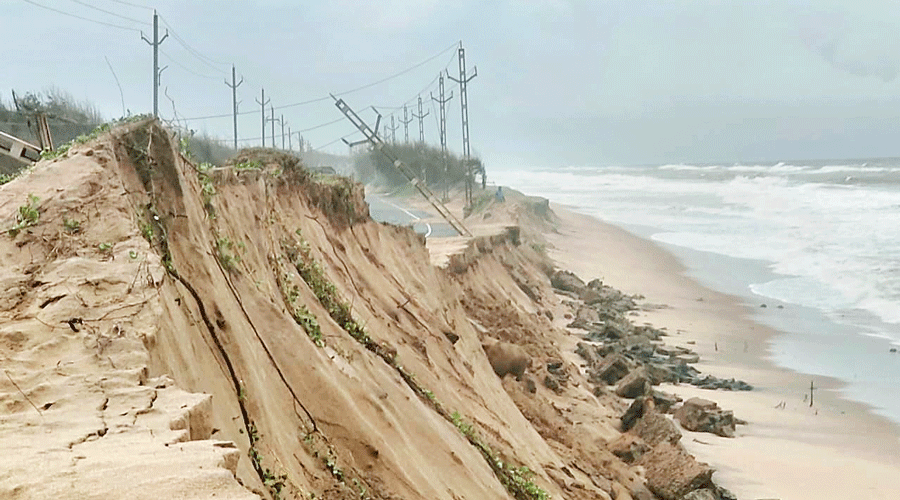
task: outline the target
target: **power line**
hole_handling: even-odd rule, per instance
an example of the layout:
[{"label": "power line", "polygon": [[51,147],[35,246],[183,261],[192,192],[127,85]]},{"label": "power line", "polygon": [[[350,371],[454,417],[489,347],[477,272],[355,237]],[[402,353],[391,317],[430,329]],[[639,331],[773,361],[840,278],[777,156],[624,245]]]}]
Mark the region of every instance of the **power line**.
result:
[{"label": "power line", "polygon": [[[375,86],[408,73],[428,63],[452,49],[457,47],[459,42],[455,42],[454,44],[427,59],[401,71],[374,82],[344,91],[332,94],[335,96],[343,96]],[[283,109],[311,104],[313,103],[326,101],[331,99],[331,95],[327,95],[320,97],[311,99],[295,103],[275,107],[274,109]],[[218,115],[212,115],[189,118],[186,120],[199,120],[231,117],[233,114],[220,114]],[[239,112],[240,115],[253,113],[252,111]],[[416,98],[412,98],[409,102]]]},{"label": "power line", "polygon": [[31,0],[21,0],[24,2],[41,8],[59,13],[68,16],[86,21],[111,27],[124,30],[132,31],[140,33],[139,29],[128,27],[89,18],[40,4]]},{"label": "power line", "polygon": [[[342,136],[330,142],[320,146],[312,148],[313,149],[319,151],[342,140],[343,139],[348,136]],[[347,135],[351,135],[353,134],[349,134]]]},{"label": "power line", "polygon": [[221,71],[221,68],[213,65],[214,64],[221,66],[226,66],[230,64],[214,60],[202,54],[188,44],[184,39],[179,36],[172,26],[168,23],[164,17],[160,16],[166,26],[171,32],[175,40],[189,52],[196,57],[199,61],[208,66],[212,69],[217,71]]},{"label": "power line", "polygon": [[[179,62],[169,54],[159,48],[159,52],[166,56],[170,61],[184,70],[194,75],[202,78],[218,80],[219,78],[218,76],[214,76],[206,75],[199,73],[193,70],[184,64]],[[229,114],[228,116],[233,116]]]},{"label": "power line", "polygon": [[321,124],[308,128],[302,130],[296,131],[293,133],[301,132],[301,133],[310,131],[325,127],[326,126],[334,124],[340,122],[344,121],[344,117],[331,121]]},{"label": "power line", "polygon": [[80,0],[70,0],[73,2],[92,9],[114,16],[123,19],[145,25],[150,25],[150,23],[125,16],[119,14],[108,10],[103,9],[87,3]]},{"label": "power line", "polygon": [[415,101],[418,97],[432,89],[435,83],[438,82],[440,76],[453,62],[457,56],[455,52],[450,59],[438,76],[434,77],[422,90],[406,101],[398,106],[377,106],[378,109],[395,110],[399,110]]},{"label": "power line", "polygon": [[121,0],[107,0],[109,1],[120,4],[134,7],[143,8],[149,10],[154,10],[153,8],[143,5],[141,5]]}]

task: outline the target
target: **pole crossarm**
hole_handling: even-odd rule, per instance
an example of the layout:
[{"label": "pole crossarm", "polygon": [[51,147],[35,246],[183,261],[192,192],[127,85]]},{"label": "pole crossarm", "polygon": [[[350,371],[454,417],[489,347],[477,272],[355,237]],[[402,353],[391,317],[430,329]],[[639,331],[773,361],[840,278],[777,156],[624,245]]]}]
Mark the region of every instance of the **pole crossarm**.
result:
[{"label": "pole crossarm", "polygon": [[[455,217],[452,213],[430,190],[423,182],[417,178],[412,170],[406,165],[390,150],[385,142],[378,136],[377,132],[371,129],[346,103],[343,99],[338,99],[332,95],[336,106],[358,130],[362,133],[365,138],[362,142],[368,142],[389,160],[429,202],[457,233],[463,236],[472,237],[471,233],[459,219]],[[381,116],[379,113],[378,119],[379,123]]]},{"label": "pole crossarm", "polygon": [[158,14],[154,9],[153,22],[153,42],[141,31],[141,38],[149,45],[153,48],[153,109],[154,117],[158,117],[158,97],[159,79],[161,71],[159,70],[158,57],[159,46],[168,38],[169,34],[168,29],[163,37],[159,39],[158,20]]}]

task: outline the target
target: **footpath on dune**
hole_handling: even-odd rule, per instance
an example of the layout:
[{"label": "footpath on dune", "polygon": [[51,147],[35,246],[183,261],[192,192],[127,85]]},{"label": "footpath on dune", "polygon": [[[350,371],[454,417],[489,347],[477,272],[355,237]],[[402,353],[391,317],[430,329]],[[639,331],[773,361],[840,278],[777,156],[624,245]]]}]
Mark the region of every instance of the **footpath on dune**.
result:
[{"label": "footpath on dune", "polygon": [[[151,119],[123,125],[0,187],[0,425],[0,498],[277,498],[468,499],[497,498],[714,499],[731,497],[711,482],[712,470],[683,451],[675,423],[654,408],[667,398],[650,387],[663,374],[640,360],[655,332],[636,329],[623,316],[635,303],[600,284],[581,284],[555,270],[531,235],[517,227],[502,227],[431,251],[411,229],[372,222],[360,186],[342,177],[310,174],[296,158],[267,150],[247,150],[225,167],[196,165],[183,156],[170,132]],[[516,345],[530,357],[523,380],[498,377],[481,343],[498,341]],[[581,345],[564,326],[575,314],[587,326],[601,324],[600,313],[620,329],[601,332],[607,341]]]}]

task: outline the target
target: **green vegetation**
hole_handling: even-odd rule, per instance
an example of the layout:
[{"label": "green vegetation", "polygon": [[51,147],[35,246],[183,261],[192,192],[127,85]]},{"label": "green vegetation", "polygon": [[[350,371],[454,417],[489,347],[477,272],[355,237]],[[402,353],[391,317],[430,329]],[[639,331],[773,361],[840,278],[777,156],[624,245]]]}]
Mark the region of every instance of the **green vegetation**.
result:
[{"label": "green vegetation", "polygon": [[[27,113],[43,113],[50,117],[76,124],[90,124],[95,125],[104,121],[96,107],[86,101],[79,102],[70,94],[55,87],[51,87],[41,92],[27,92],[16,97],[16,106]],[[9,121],[18,115],[14,109],[5,108],[0,102],[0,120]]]},{"label": "green vegetation", "polygon": [[450,416],[451,422],[468,441],[480,451],[504,486],[511,495],[518,500],[550,500],[550,495],[533,482],[534,473],[524,466],[516,467],[503,463],[490,447],[481,441],[477,435],[473,426],[469,423],[457,412],[453,412]]},{"label": "green vegetation", "polygon": [[250,161],[248,160],[238,162],[234,165],[234,169],[239,170],[260,170],[264,167],[261,162],[257,160]]},{"label": "green vegetation", "polygon": [[11,181],[16,177],[17,177],[17,174],[8,174],[0,173],[0,185],[6,184],[7,183]]},{"label": "green vegetation", "polygon": [[38,209],[39,198],[33,194],[29,194],[26,203],[18,207],[18,211],[16,217],[16,224],[8,230],[8,234],[12,237],[15,237],[22,229],[36,225],[39,220],[40,216]]},{"label": "green vegetation", "polygon": [[284,296],[293,318],[297,324],[301,326],[308,335],[318,347],[324,347],[324,341],[318,320],[304,304],[297,304],[300,292],[296,285],[291,285],[289,289],[287,284],[289,276],[285,275],[279,281],[279,285]]},{"label": "green vegetation", "polygon": [[[448,152],[445,171],[445,164],[441,149],[427,145],[399,144],[389,146],[390,150],[420,178],[430,185],[442,186],[446,184],[453,185],[465,180],[467,167],[462,159]],[[356,157],[355,167],[358,174],[363,182],[370,181],[379,176],[391,186],[402,186],[409,181],[380,151],[374,150]],[[470,159],[474,173],[480,172],[482,168],[481,160],[477,158]]]},{"label": "green vegetation", "polygon": [[520,498],[519,494],[524,498],[538,500],[550,500],[550,494],[536,485],[532,480],[534,473],[524,466],[517,468],[506,465],[504,469],[506,472],[504,485],[508,491],[515,492],[516,498]]},{"label": "green vegetation", "polygon": [[341,299],[335,286],[327,277],[321,267],[312,256],[310,247],[298,229],[296,233],[299,240],[299,245],[284,244],[284,249],[297,271],[332,317],[347,333],[395,369],[414,392],[426,401],[432,408],[455,426],[459,431],[483,456],[506,489],[516,500],[550,500],[550,495],[533,482],[533,473],[526,467],[514,467],[504,463],[478,436],[473,425],[464,419],[459,412],[448,413],[436,398],[433,392],[421,386],[414,376],[399,365],[397,359],[372,340],[361,325],[353,319],[349,306]]},{"label": "green vegetation", "polygon": [[254,469],[258,471],[264,484],[268,488],[270,493],[275,500],[280,500],[282,490],[286,484],[287,478],[287,474],[278,474],[263,465],[264,458],[260,453],[257,445],[261,437],[254,423],[251,420],[248,431],[250,444],[248,452],[250,458]]},{"label": "green vegetation", "polygon": [[98,245],[98,249],[102,252],[105,253],[111,253],[113,246],[113,244],[108,242],[103,242]]},{"label": "green vegetation", "polygon": [[75,219],[70,219],[66,217],[63,217],[63,224],[65,229],[70,233],[76,233],[80,232],[81,226],[81,222]]},{"label": "green vegetation", "polygon": [[60,146],[53,151],[46,150],[41,153],[42,159],[55,159],[66,155],[73,146],[87,143],[97,138],[104,133],[109,131],[113,124],[109,123],[104,123],[95,128],[92,132],[86,135],[81,135],[69,142]]},{"label": "green vegetation", "polygon": [[240,257],[233,252],[234,248],[233,242],[228,237],[221,237],[216,240],[216,255],[223,268],[230,272],[236,271],[237,267],[241,260]]},{"label": "green vegetation", "polygon": [[327,277],[319,264],[313,257],[308,243],[303,239],[299,229],[295,232],[300,240],[299,246],[291,246],[286,249],[290,259],[300,275],[335,322],[354,338],[365,344],[372,341],[363,327],[353,318],[349,305],[341,299],[335,286]]},{"label": "green vegetation", "polygon": [[213,180],[209,173],[213,167],[213,165],[208,163],[200,163],[196,168],[198,177],[201,187],[201,197],[204,209],[212,220],[216,218],[216,212],[212,201],[217,192],[213,182]]},{"label": "green vegetation", "polygon": [[140,224],[141,233],[145,240],[146,240],[152,244],[154,236],[153,226],[150,222],[146,221],[142,221]]}]

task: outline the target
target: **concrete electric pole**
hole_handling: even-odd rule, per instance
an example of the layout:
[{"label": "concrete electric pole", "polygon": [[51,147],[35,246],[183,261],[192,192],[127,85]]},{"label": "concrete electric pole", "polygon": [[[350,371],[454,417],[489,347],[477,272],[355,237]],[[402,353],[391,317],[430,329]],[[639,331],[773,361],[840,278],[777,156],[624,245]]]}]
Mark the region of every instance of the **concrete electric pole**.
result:
[{"label": "concrete electric pole", "polygon": [[236,96],[236,90],[243,82],[243,76],[240,82],[236,82],[236,72],[234,64],[232,67],[232,81],[230,84],[226,79],[225,84],[232,89],[233,99],[233,127],[234,149],[237,150],[238,146],[238,128],[237,124],[238,108],[238,102]]},{"label": "concrete electric pole", "polygon": [[[261,129],[262,147],[265,148],[265,127],[267,119],[266,120],[265,108],[270,102],[270,98],[268,101],[265,97],[264,89],[262,89],[261,95],[261,99],[255,101],[261,105]],[[273,146],[274,144],[274,136],[273,138]]]},{"label": "concrete electric pole", "polygon": [[154,117],[158,117],[158,99],[159,77],[160,74],[158,56],[158,49],[160,44],[169,36],[168,29],[165,34],[160,40],[158,30],[158,14],[154,9],[153,22],[153,39],[152,43],[142,32],[141,36],[144,41],[153,47],[153,111]]},{"label": "concrete electric pole", "polygon": [[424,137],[424,129],[423,120],[426,115],[427,117],[430,111],[426,111],[423,115],[422,99],[420,95],[418,98],[418,114],[413,113],[413,117],[419,119],[419,131],[420,137],[419,141],[420,145],[424,145],[425,140]]},{"label": "concrete electric pole", "polygon": [[447,155],[446,126],[446,110],[445,106],[453,97],[452,90],[449,97],[445,98],[444,87],[444,77],[442,72],[439,77],[439,98],[436,99],[432,94],[431,98],[439,104],[439,114],[440,140],[444,170],[444,201],[449,198],[448,192],[449,188],[449,171]]},{"label": "concrete electric pole", "polygon": [[389,126],[385,126],[386,129],[391,131],[392,144],[396,145],[396,131],[399,127],[399,125],[395,123],[395,118],[392,114],[391,117],[391,125]]},{"label": "concrete electric pole", "polygon": [[409,123],[411,123],[413,119],[408,117],[408,110],[406,105],[404,105],[403,110],[404,112],[404,116],[401,122],[404,126],[404,142],[407,143],[409,142],[408,127]]},{"label": "concrete electric pole", "polygon": [[[470,147],[468,115],[467,88],[467,83],[477,76],[477,67],[473,68],[471,76],[466,76],[465,55],[465,51],[461,42],[458,50],[459,70],[459,79],[454,78],[448,74],[448,78],[458,83],[460,88],[460,92],[463,138],[463,160],[466,166],[466,207],[471,209],[472,203],[474,176],[472,170]],[[486,182],[485,175],[482,168],[482,185],[484,189]]]}]

